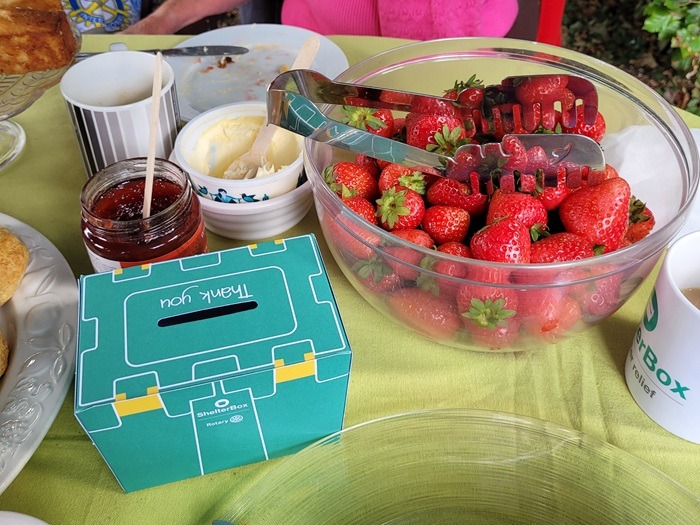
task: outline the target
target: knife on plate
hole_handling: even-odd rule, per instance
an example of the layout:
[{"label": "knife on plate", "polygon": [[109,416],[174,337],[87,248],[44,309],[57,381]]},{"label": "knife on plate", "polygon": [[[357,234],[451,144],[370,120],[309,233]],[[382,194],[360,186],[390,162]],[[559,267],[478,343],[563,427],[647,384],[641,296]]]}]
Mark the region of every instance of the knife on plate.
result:
[{"label": "knife on plate", "polygon": [[[220,56],[241,55],[249,52],[248,48],[240,46],[218,45],[208,45],[204,46],[193,46],[177,48],[138,50],[138,51],[155,54],[160,51],[164,57],[187,57],[210,56]],[[78,52],[75,57],[76,60],[80,60],[102,53],[100,52]],[[110,48],[110,51],[115,51],[120,49]]]}]

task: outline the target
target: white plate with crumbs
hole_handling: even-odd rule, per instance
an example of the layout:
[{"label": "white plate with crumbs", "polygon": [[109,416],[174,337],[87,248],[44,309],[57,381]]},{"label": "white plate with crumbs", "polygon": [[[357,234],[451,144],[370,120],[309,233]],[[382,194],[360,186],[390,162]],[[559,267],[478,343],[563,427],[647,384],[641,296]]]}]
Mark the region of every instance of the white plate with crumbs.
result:
[{"label": "white plate with crumbs", "polygon": [[11,299],[0,308],[0,328],[6,336],[10,352],[7,371],[0,379],[0,494],[6,489],[31,457],[51,426],[63,402],[73,379],[77,336],[78,296],[77,281],[70,267],[58,249],[44,236],[29,226],[0,212],[0,223],[23,241],[30,251],[29,265],[21,282]]},{"label": "white plate with crumbs", "polygon": [[[202,33],[180,43],[176,47],[216,45],[234,45],[247,47],[250,51],[243,55],[232,56],[230,62],[221,61],[219,57],[169,57],[168,61],[175,71],[178,98],[182,121],[188,121],[198,114],[215,107],[235,102],[250,101],[266,101],[266,87],[276,76],[290,67],[302,43],[316,33],[302,28],[277,24],[249,24],[226,27]],[[320,41],[319,50],[310,69],[316,70],[330,78],[334,78],[348,67],[348,60],[340,48],[326,37],[319,35]]]}]

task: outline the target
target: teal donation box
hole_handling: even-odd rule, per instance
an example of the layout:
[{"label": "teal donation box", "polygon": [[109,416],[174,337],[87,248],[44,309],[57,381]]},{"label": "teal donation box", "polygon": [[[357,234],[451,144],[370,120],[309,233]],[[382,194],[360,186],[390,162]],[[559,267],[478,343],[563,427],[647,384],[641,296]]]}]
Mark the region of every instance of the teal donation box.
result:
[{"label": "teal donation box", "polygon": [[81,277],[78,352],[75,389],[75,415],[126,492],[290,454],[342,428],[352,354],[314,235],[308,235]]}]

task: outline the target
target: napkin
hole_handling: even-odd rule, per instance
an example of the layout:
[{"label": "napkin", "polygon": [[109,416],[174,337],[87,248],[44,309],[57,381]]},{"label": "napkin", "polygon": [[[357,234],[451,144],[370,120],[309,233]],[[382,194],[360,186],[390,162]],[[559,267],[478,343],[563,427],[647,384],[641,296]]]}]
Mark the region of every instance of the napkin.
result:
[{"label": "napkin", "polygon": [[[670,173],[676,163],[673,159],[675,154],[669,144],[655,126],[629,126],[622,131],[607,135],[601,145],[605,153],[606,162],[615,167],[623,178],[634,181],[634,195],[645,202],[654,202],[652,209],[658,224],[667,224],[674,216],[679,206],[682,193],[681,177]],[[684,224],[672,241],[691,232],[700,230],[700,199],[696,193],[691,206],[691,210]],[[691,129],[695,144],[700,155],[700,129]],[[658,168],[668,158],[669,172]]]}]

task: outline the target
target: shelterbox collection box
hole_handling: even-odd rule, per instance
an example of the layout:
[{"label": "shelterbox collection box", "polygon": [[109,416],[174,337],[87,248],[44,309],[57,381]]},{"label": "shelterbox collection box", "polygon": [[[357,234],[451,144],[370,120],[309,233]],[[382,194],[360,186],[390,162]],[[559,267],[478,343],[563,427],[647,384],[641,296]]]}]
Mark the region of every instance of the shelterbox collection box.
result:
[{"label": "shelterbox collection box", "polygon": [[124,490],[128,492],[289,454],[342,428],[351,361],[351,350],[314,235],[309,235],[81,277],[79,326],[74,413]]}]

